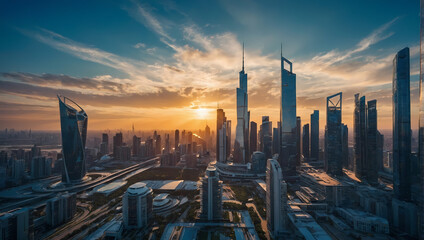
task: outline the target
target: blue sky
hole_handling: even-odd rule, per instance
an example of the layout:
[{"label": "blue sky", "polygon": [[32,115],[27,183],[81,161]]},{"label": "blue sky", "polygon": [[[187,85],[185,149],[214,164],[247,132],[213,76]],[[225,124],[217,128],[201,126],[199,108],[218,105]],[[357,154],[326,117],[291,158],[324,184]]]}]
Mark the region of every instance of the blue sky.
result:
[{"label": "blue sky", "polygon": [[[3,127],[46,129],[53,124],[58,129],[57,103],[54,99],[56,93],[66,94],[84,106],[96,128],[130,128],[132,121],[146,129],[203,126],[206,120],[214,121],[217,103],[235,120],[235,90],[241,63],[241,45],[244,40],[246,47],[246,69],[249,80],[249,100],[252,119],[259,122],[262,115],[270,115],[272,121],[278,121],[279,103],[279,55],[282,42],[284,56],[292,61],[297,78],[298,113],[306,124],[313,109],[320,109],[322,126],[324,126],[324,97],[343,90],[344,94],[343,122],[351,124],[354,92],[366,94],[368,100],[377,99],[381,128],[391,128],[391,62],[396,52],[405,47],[411,48],[411,94],[413,118],[412,125],[416,128],[417,89],[418,85],[419,1],[223,1],[2,1],[0,9],[0,100],[6,113],[0,120]],[[172,116],[179,120],[170,126],[165,119]],[[43,121],[44,114],[54,114],[52,121]],[[39,110],[31,115],[32,121],[27,121],[30,108]],[[207,109],[207,114],[199,115],[198,108]]]}]

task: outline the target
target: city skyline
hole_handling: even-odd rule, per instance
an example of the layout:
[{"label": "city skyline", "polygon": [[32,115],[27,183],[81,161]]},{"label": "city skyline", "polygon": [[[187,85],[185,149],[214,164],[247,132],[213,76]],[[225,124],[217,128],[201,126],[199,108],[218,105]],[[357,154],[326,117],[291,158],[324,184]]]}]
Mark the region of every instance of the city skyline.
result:
[{"label": "city skyline", "polygon": [[[242,42],[245,41],[245,66],[249,76],[249,108],[252,120],[260,124],[262,115],[270,116],[270,121],[277,122],[279,118],[279,45],[283,42],[283,54],[293,62],[297,76],[297,111],[304,124],[308,123],[310,114],[316,109],[324,113],[326,96],[342,91],[344,97],[343,120],[352,134],[353,124],[354,94],[358,92],[379,102],[379,129],[391,129],[391,102],[392,60],[396,52],[405,47],[410,47],[411,67],[411,126],[414,131],[418,128],[418,110],[419,36],[419,2],[406,4],[386,3],[387,10],[376,16],[369,16],[378,3],[373,4],[357,13],[352,13],[360,4],[342,4],[326,3],[328,8],[338,12],[313,22],[317,17],[313,4],[300,8],[301,4],[286,3],[280,6],[276,3],[269,3],[273,7],[280,7],[285,16],[264,15],[269,8],[250,3],[238,9],[230,3],[214,3],[210,15],[202,16],[192,10],[205,12],[207,8],[202,2],[195,6],[185,3],[174,5],[169,2],[151,3],[127,2],[117,6],[113,3],[107,3],[99,9],[89,3],[86,10],[76,11],[82,14],[82,19],[73,24],[68,21],[75,17],[63,8],[75,9],[79,6],[50,4],[53,13],[45,13],[41,6],[32,14],[18,21],[16,17],[24,13],[29,6],[21,8],[10,3],[8,12],[2,11],[0,30],[6,38],[1,39],[0,96],[1,108],[5,113],[0,120],[0,125],[8,128],[44,130],[59,130],[57,103],[54,99],[57,93],[66,95],[83,105],[90,116],[90,130],[112,129],[129,129],[133,123],[139,130],[172,128],[187,129],[203,128],[207,123],[213,130],[217,105],[224,110],[229,120],[236,121],[235,102],[238,72],[241,67]],[[314,38],[296,42],[300,37],[299,29],[306,34],[313,27]],[[302,20],[290,12],[290,8],[311,14]],[[115,16],[116,23],[103,26],[100,20],[112,23],[107,14]],[[258,36],[257,31],[264,23],[272,23],[260,31],[264,37]],[[350,21],[360,12],[362,20],[355,23]],[[252,20],[245,19],[243,11],[253,14]],[[319,124],[324,127],[326,119],[322,116]],[[317,26],[327,20],[327,28]],[[343,23],[348,31],[340,33]],[[284,30],[276,31],[279,22]],[[223,16],[222,21],[211,16]],[[339,33],[336,38],[332,37],[335,31]],[[167,123],[170,117],[175,121]],[[85,11],[93,11],[91,16]],[[97,30],[89,32],[95,26]]]}]

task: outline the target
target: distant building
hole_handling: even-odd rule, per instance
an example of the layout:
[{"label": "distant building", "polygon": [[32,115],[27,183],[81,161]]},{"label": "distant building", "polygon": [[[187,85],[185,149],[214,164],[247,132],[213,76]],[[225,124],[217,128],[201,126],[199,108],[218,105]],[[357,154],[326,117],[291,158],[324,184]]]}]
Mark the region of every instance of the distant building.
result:
[{"label": "distant building", "polygon": [[132,152],[134,156],[138,156],[139,155],[138,152],[140,148],[141,142],[141,138],[140,138],[135,135],[134,134],[133,139]]},{"label": "distant building", "polygon": [[257,123],[253,121],[251,121],[250,124],[250,155],[251,155],[258,150],[257,145],[258,147],[258,142]]},{"label": "distant building", "polygon": [[31,178],[34,179],[44,178],[50,176],[52,172],[52,160],[53,159],[44,157],[38,156],[40,157],[34,157],[31,162]]},{"label": "distant building", "polygon": [[205,176],[201,180],[201,213],[200,218],[208,221],[221,220],[222,218],[222,181],[220,181],[216,168],[212,166],[208,166],[206,170]]},{"label": "distant building", "polygon": [[228,123],[226,118],[223,109],[217,109],[217,120],[216,147],[216,152],[217,162],[225,163],[227,159],[228,153],[227,155],[228,147],[228,139],[229,141],[227,126],[228,128]]},{"label": "distant building", "polygon": [[350,169],[349,162],[349,148],[348,141],[349,141],[348,134],[348,129],[347,125],[343,124],[342,125],[342,163],[344,168],[349,169]]},{"label": "distant building", "polygon": [[118,148],[117,147],[118,158],[116,158],[116,160],[123,161],[130,161],[131,159],[131,147],[123,145]]},{"label": "distant building", "polygon": [[319,159],[319,110],[314,110],[313,114],[311,114],[311,126],[310,135],[311,133],[310,142],[310,159],[313,161],[318,161]]},{"label": "distant building", "polygon": [[180,145],[179,138],[179,130],[177,130],[179,129],[175,130],[175,134],[174,138],[175,144],[174,148],[176,148],[173,150],[178,151],[179,149],[179,143]]},{"label": "distant building", "polygon": [[86,145],[87,131],[87,125],[88,117],[84,110],[77,104],[73,101],[66,97],[57,96],[59,100],[62,142],[62,147],[64,166],[62,177],[62,181],[68,183],[82,180],[86,173],[85,158],[85,154],[84,150]]},{"label": "distant building", "polygon": [[327,173],[337,175],[343,175],[342,166],[342,128],[341,130],[342,122],[342,94],[341,92],[334,95],[327,97],[327,107],[326,111],[327,117],[327,121],[325,135],[325,169]]},{"label": "distant building", "polygon": [[140,229],[141,228],[146,228],[150,223],[152,216],[153,200],[152,191],[145,183],[139,182],[130,186],[125,193],[123,199],[123,216],[125,228],[131,229],[134,228]]},{"label": "distant building", "polygon": [[387,219],[372,215],[368,213],[352,209],[346,208],[335,208],[335,212],[342,218],[355,230],[360,231],[366,233],[374,233],[389,234],[390,230],[389,223]]},{"label": "distant building", "polygon": [[303,127],[302,136],[302,151],[304,159],[309,159],[309,128],[309,124],[305,124]]},{"label": "distant building", "polygon": [[115,159],[118,158],[119,158],[119,149],[122,145],[123,147],[123,136],[121,132],[120,133],[116,133],[115,137],[114,135],[113,138],[113,154]]},{"label": "distant building", "polygon": [[271,236],[276,240],[283,232],[287,230],[287,186],[283,178],[282,170],[279,163],[276,159],[270,159],[267,161],[266,178],[266,190],[267,188],[266,197],[266,213],[268,228]]},{"label": "distant building", "polygon": [[260,127],[260,151],[264,153],[266,157],[266,159],[272,158],[272,153],[273,155],[272,148],[272,139],[273,141],[272,134],[272,122],[269,121],[269,116],[262,116],[262,123]]},{"label": "distant building", "polygon": [[64,193],[66,194],[61,194],[51,199],[46,202],[46,223],[51,227],[56,227],[72,219],[76,212],[76,194],[68,193]]},{"label": "distant building", "polygon": [[102,141],[100,145],[100,152],[102,155],[106,155],[109,154],[109,138],[107,133],[103,133],[102,136]]}]

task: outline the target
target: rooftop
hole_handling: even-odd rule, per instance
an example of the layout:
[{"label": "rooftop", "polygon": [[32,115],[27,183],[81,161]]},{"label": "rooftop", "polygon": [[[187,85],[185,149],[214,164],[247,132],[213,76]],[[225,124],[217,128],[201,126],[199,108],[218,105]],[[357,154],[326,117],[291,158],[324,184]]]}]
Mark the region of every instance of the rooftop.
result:
[{"label": "rooftop", "polygon": [[130,186],[127,191],[130,194],[139,195],[143,194],[147,194],[151,190],[146,184],[142,182],[138,182]]},{"label": "rooftop", "polygon": [[320,170],[321,171],[316,170],[313,170],[305,172],[304,171],[303,175],[308,177],[312,179],[319,184],[326,186],[335,186],[342,185],[341,182],[334,178],[330,176],[326,173]]}]

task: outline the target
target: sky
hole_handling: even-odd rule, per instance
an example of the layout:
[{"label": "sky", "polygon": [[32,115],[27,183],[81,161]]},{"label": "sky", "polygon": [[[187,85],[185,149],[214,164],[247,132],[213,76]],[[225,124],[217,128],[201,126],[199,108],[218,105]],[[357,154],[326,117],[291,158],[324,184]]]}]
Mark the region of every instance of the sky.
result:
[{"label": "sky", "polygon": [[195,1],[160,0],[156,1],[18,1],[2,0],[0,7],[0,128],[44,130],[56,130],[60,129],[57,94],[65,95],[79,104],[88,114],[89,130],[130,129],[133,123],[136,130],[167,129],[201,129],[207,124],[214,130],[216,126],[216,107],[223,108],[228,118],[236,125],[236,90],[242,63],[242,44],[245,43],[245,70],[248,75],[249,108],[252,121],[260,124],[262,116],[268,115],[275,126],[279,120],[281,79],[280,74],[280,47],[285,58],[293,62],[293,70],[297,78],[297,114],[302,118],[302,125],[308,123],[314,109],[320,110],[320,129],[324,130],[326,97],[343,91],[342,121],[353,131],[354,93],[365,95],[367,100],[377,99],[378,129],[392,129],[392,61],[397,51],[409,46],[411,59],[411,123],[414,130],[418,125],[419,21],[419,0],[392,1],[374,0],[342,1],[338,0],[258,1],[247,0]]}]

